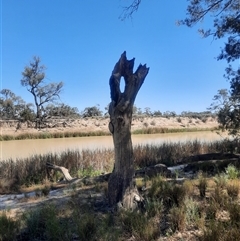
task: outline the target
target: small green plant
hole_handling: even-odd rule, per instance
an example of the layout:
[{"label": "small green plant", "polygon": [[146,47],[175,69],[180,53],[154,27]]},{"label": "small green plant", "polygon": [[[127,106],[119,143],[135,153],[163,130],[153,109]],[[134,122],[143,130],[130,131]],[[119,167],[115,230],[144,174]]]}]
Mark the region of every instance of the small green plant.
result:
[{"label": "small green plant", "polygon": [[175,206],[171,208],[169,212],[169,216],[170,226],[172,231],[176,231],[177,230],[181,232],[185,229],[186,225],[186,214],[184,206],[178,207]]},{"label": "small green plant", "polygon": [[185,210],[186,214],[186,220],[188,224],[196,223],[199,219],[200,218],[199,213],[199,206],[193,199],[188,197],[184,201]]},{"label": "small green plant", "polygon": [[84,177],[92,177],[97,176],[101,174],[101,172],[97,170],[95,170],[91,167],[88,167],[82,170],[79,170],[77,174],[77,175],[79,178]]},{"label": "small green plant", "polygon": [[152,184],[148,191],[148,197],[153,200],[157,199],[162,200],[164,205],[170,208],[174,205],[179,206],[182,204],[187,194],[187,190],[185,186],[184,185],[180,185],[173,182],[169,182],[163,179],[163,177],[159,176],[152,179]]},{"label": "small green plant", "polygon": [[234,165],[230,164],[229,164],[225,170],[226,174],[228,179],[237,179],[239,175],[239,171]]},{"label": "small green plant", "polygon": [[215,220],[211,220],[208,226],[209,227],[205,229],[203,235],[200,239],[202,241],[209,241],[222,240],[221,238],[223,234],[224,230],[223,224],[220,223]]},{"label": "small green plant", "polygon": [[41,190],[43,196],[48,196],[50,192],[51,188],[48,186],[44,186]]},{"label": "small green plant", "polygon": [[185,180],[183,183],[183,188],[185,191],[186,196],[189,196],[193,194],[194,192],[194,186],[192,181],[190,180]]},{"label": "small green plant", "polygon": [[231,222],[231,224],[237,225],[239,229],[240,225],[240,205],[237,203],[229,203],[228,208],[230,218]]},{"label": "small green plant", "polygon": [[220,208],[219,204],[213,201],[212,200],[208,206],[207,206],[205,211],[206,213],[206,220],[215,220],[217,212]]},{"label": "small green plant", "polygon": [[239,194],[239,184],[238,180],[232,180],[231,182],[227,184],[226,189],[229,196],[232,200],[236,200]]},{"label": "small green plant", "polygon": [[227,183],[227,175],[223,173],[220,174],[214,177],[214,180],[217,186],[218,187],[222,189],[226,187]]},{"label": "small green plant", "polygon": [[16,237],[20,227],[20,223],[7,216],[7,215],[4,211],[0,216],[0,240],[2,241],[6,241],[15,240]]},{"label": "small green plant", "polygon": [[227,196],[223,189],[217,186],[216,186],[214,190],[211,194],[211,199],[213,202],[221,207],[224,207],[226,205],[227,201]]},{"label": "small green plant", "polygon": [[77,233],[80,239],[81,240],[86,241],[91,240],[95,240],[96,238],[96,234],[98,225],[95,218],[94,214],[89,212],[85,212],[87,213],[82,214],[80,218],[75,218],[76,223],[77,227]]},{"label": "small green plant", "polygon": [[198,187],[200,193],[200,197],[203,198],[206,196],[207,182],[207,180],[202,173],[199,173],[198,178],[199,178],[199,182]]},{"label": "small green plant", "polygon": [[122,211],[120,214],[120,219],[122,224],[123,232],[127,234],[127,236],[131,237],[133,236],[138,240],[143,240],[147,241],[154,240],[159,236],[159,229],[153,223],[148,220],[146,216],[141,213],[136,212]]},{"label": "small green plant", "polygon": [[146,212],[148,217],[151,218],[157,216],[158,216],[159,219],[159,217],[164,208],[162,200],[155,199],[149,200],[150,199],[146,200]]},{"label": "small green plant", "polygon": [[26,228],[25,236],[26,240],[50,240],[54,241],[61,240],[65,240],[64,235],[66,231],[63,226],[62,227],[59,218],[58,220],[56,207],[52,205],[46,205],[41,208],[34,210],[31,211],[23,214],[23,221]]}]

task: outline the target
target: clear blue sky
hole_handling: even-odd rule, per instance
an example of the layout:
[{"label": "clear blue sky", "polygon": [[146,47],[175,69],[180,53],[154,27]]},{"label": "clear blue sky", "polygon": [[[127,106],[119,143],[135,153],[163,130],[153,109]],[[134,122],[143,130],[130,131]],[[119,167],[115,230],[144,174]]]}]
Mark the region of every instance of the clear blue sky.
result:
[{"label": "clear blue sky", "polygon": [[185,18],[187,2],[186,0],[159,1],[159,0],[143,1],[138,11],[133,15],[133,19],[128,19],[124,21],[119,20],[122,10],[122,6],[126,5],[131,1],[121,0],[74,0],[70,1],[64,0],[1,0],[1,88],[8,88],[28,102],[33,102],[32,96],[20,83],[21,73],[34,55],[39,56],[46,67],[47,81],[54,82],[64,81],[64,90],[61,96],[61,101],[73,107],[77,107],[81,112],[84,108],[99,104],[102,111],[110,101],[109,78],[114,66],[123,51],[127,52],[128,59],[135,57],[135,70],[141,62],[151,68],[144,82],[135,102],[136,106],[141,108],[150,107],[152,111],[156,110],[165,111],[175,111],[179,114],[183,111],[205,111],[210,105],[218,89],[229,88],[229,84],[223,77],[227,65],[225,61],[216,60],[224,41],[214,41],[210,38],[203,40],[197,31],[198,27],[211,26],[212,21],[206,21],[193,28],[175,25],[177,20]]}]

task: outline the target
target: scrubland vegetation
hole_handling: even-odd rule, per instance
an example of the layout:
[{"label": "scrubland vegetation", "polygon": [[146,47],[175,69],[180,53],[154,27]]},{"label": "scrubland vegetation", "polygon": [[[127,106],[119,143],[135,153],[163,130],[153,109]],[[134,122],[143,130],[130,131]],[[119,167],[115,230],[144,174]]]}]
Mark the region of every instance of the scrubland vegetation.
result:
[{"label": "scrubland vegetation", "polygon": [[[145,205],[138,211],[119,210],[114,212],[96,207],[97,198],[93,195],[89,195],[86,202],[83,202],[82,193],[91,190],[91,193],[102,193],[106,202],[107,198],[107,182],[90,185],[77,186],[78,184],[70,186],[71,196],[68,201],[57,204],[49,202],[13,217],[9,215],[8,210],[1,212],[0,221],[0,240],[198,240],[203,241],[214,240],[233,241],[238,240],[240,233],[239,228],[240,224],[239,187],[239,173],[238,166],[231,165],[225,166],[215,162],[211,164],[216,168],[209,172],[198,170],[192,179],[168,179],[163,176],[136,178],[136,185],[145,199]],[[67,151],[58,155],[54,154],[40,155],[18,161],[8,160],[0,163],[0,183],[1,193],[18,192],[27,187],[35,188],[36,196],[33,201],[45,199],[56,181],[62,177],[57,171],[52,176],[52,182],[47,180],[46,161],[69,168],[71,176],[93,176],[111,171],[113,167],[114,153],[112,149],[100,150]],[[166,143],[158,146],[150,145],[139,145],[134,148],[135,162],[135,169],[161,163],[171,166],[187,162],[189,156],[193,155],[216,152],[227,152],[239,149],[238,143],[226,140],[209,143],[203,143],[196,141],[181,143]],[[205,164],[209,168],[209,162]],[[178,177],[182,173],[176,173]]]},{"label": "scrubland vegetation", "polygon": [[[2,131],[0,135],[0,141],[16,140],[35,139],[65,138],[72,137],[99,136],[111,135],[108,129],[109,117],[99,116],[101,117],[88,117],[73,119],[50,119],[46,122],[42,123],[42,127],[38,129],[34,128],[36,122],[20,122],[16,120],[4,120],[0,122],[0,126]],[[156,116],[138,115],[134,115],[132,122],[132,134],[151,134],[174,133],[189,132],[206,131],[210,131],[219,129],[216,117],[203,114],[199,115],[169,116]]]}]

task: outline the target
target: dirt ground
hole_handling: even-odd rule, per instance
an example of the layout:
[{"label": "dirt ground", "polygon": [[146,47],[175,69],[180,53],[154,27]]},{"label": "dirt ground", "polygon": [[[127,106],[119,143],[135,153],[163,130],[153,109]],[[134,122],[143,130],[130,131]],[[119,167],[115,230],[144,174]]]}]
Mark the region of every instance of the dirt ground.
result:
[{"label": "dirt ground", "polygon": [[[40,129],[34,128],[34,123],[28,122],[20,123],[17,121],[0,121],[0,135],[18,135],[24,133],[31,133],[48,132],[52,133],[57,132],[64,132],[68,131],[75,132],[87,132],[104,131],[108,132],[109,117],[96,117],[94,118],[66,119],[62,120],[62,119],[49,120],[44,128]],[[172,117],[168,118],[164,117],[133,117],[132,124],[132,130],[140,130],[146,128],[153,128],[184,129],[189,128],[206,129],[210,129],[218,127],[218,123],[216,119],[211,117],[199,119],[200,118],[178,117]]]}]

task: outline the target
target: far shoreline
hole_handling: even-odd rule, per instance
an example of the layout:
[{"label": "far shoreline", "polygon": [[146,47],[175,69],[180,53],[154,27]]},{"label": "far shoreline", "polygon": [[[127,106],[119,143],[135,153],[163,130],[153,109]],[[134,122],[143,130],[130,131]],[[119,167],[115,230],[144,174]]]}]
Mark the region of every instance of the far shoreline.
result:
[{"label": "far shoreline", "polygon": [[[63,138],[76,137],[99,136],[107,136],[111,135],[108,129],[109,118],[100,118],[94,117],[69,120],[51,120],[45,128],[39,129],[33,128],[33,123],[25,122],[19,126],[19,122],[13,121],[1,121],[0,137],[0,141],[18,140],[35,139],[46,139]],[[140,117],[138,118],[133,118],[131,131],[132,135],[143,134],[154,134],[175,133],[188,132],[211,131],[216,131],[220,128],[216,118],[209,117],[202,120],[198,118],[180,117],[173,117],[169,118],[163,117]]]}]

